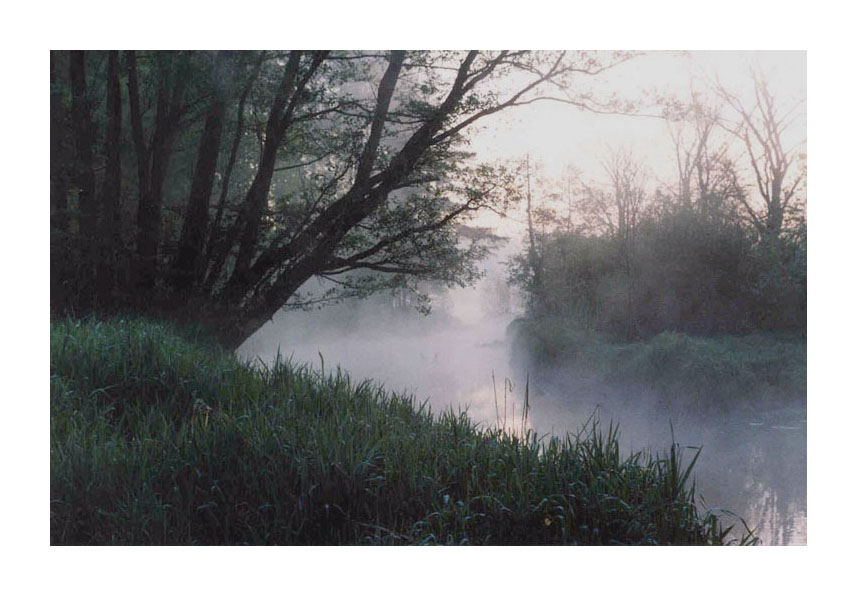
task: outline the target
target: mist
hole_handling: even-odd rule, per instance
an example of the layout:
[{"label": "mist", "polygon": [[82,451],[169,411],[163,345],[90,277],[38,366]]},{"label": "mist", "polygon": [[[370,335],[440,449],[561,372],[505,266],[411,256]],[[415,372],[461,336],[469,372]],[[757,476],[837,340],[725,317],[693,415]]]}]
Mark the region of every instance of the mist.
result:
[{"label": "mist", "polygon": [[[449,289],[434,296],[432,312],[425,316],[402,304],[396,296],[385,294],[311,310],[283,311],[239,348],[238,356],[268,364],[278,357],[331,373],[338,367],[354,381],[368,380],[394,392],[407,394],[436,413],[444,410],[463,411],[483,428],[501,428],[514,433],[533,431],[541,438],[576,433],[596,419],[603,425],[618,425],[622,450],[665,453],[674,440],[682,446],[686,463],[702,448],[695,470],[696,490],[704,499],[704,508],[723,511],[727,525],[735,523],[733,534],[738,537],[744,529],[739,515],[766,545],[806,544],[806,404],[787,400],[762,412],[735,406],[703,411],[668,403],[655,391],[609,384],[577,366],[541,366],[514,346],[514,321],[526,312],[521,296],[505,280],[504,256],[495,256],[483,263],[487,275],[473,287]],[[314,281],[308,289],[318,291],[324,287]]]},{"label": "mist", "polygon": [[[434,412],[448,408],[467,409],[473,420],[484,425],[497,424],[492,375],[495,379],[501,407],[505,380],[513,377],[506,329],[521,310],[519,299],[503,278],[501,266],[496,259],[487,265],[488,273],[476,286],[449,290],[434,298],[431,312],[426,316],[397,301],[398,296],[385,294],[361,300],[354,299],[320,309],[283,311],[240,347],[239,356],[269,363],[279,357],[330,371],[339,367],[357,382],[366,379],[382,385],[388,390],[414,395],[419,403],[426,402]],[[511,426],[513,410],[520,414],[519,391],[507,391],[507,419]],[[498,300],[496,293],[499,287],[508,293],[505,301]],[[313,290],[321,287],[316,281]]]}]

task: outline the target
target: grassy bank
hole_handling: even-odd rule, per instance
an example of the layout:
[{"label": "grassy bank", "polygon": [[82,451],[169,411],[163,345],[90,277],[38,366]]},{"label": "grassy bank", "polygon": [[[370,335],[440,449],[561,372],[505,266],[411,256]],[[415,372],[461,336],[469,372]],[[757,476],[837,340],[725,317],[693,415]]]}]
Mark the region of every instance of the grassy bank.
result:
[{"label": "grassy bank", "polygon": [[743,336],[725,336],[703,337],[665,331],[648,340],[630,343],[612,340],[606,336],[577,326],[567,318],[520,319],[510,327],[515,352],[523,356],[528,366],[584,371],[609,385],[626,388],[634,387],[653,392],[671,403],[710,407],[745,405],[749,407],[766,405],[774,401],[804,401],[806,397],[806,338],[794,335],[759,333]]},{"label": "grassy bank", "polygon": [[281,362],[267,369],[254,368],[215,347],[186,341],[168,328],[145,321],[82,322],[69,320],[51,324],[51,544],[720,544],[726,533],[715,516],[698,513],[690,473],[693,461],[681,463],[681,451],[674,445],[662,458],[639,454],[620,458],[614,430],[593,425],[565,441],[540,442],[475,427],[464,414],[433,415],[408,397],[387,392],[367,382],[354,383],[343,372],[327,373]]}]

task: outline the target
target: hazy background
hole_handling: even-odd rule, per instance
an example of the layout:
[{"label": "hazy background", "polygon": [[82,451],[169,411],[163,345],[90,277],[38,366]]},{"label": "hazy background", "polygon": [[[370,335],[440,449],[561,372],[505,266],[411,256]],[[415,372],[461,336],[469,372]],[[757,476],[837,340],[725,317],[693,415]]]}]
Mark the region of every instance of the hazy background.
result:
[{"label": "hazy background", "polygon": [[[395,296],[385,294],[315,310],[282,312],[241,347],[239,355],[271,362],[277,355],[331,370],[340,365],[354,380],[371,379],[391,390],[410,393],[436,411],[448,408],[465,409],[477,423],[519,431],[523,426],[542,435],[575,432],[596,412],[602,421],[620,423],[623,449],[666,450],[672,440],[670,424],[680,444],[705,447],[696,471],[707,506],[735,510],[757,529],[766,544],[806,544],[806,408],[785,407],[754,416],[727,410],[704,418],[661,406],[658,395],[608,389],[581,372],[560,369],[531,373],[521,355],[512,352],[507,325],[525,312],[520,295],[507,282],[507,260],[521,250],[525,236],[525,208],[521,205],[503,217],[486,211],[476,222],[490,227],[505,240],[483,264],[485,276],[475,287],[433,291],[433,312],[427,317],[397,305]],[[634,59],[599,78],[593,93],[614,94],[640,102],[639,115],[607,115],[584,112],[560,103],[540,102],[501,113],[472,135],[471,148],[481,160],[513,160],[528,155],[542,178],[558,177],[569,164],[592,179],[604,178],[602,162],[612,149],[630,149],[648,168],[649,191],[676,178],[670,129],[658,115],[655,98],[673,95],[684,99],[696,91],[706,102],[718,103],[711,86],[719,83],[747,102],[753,101],[752,71],[764,75],[781,105],[796,106],[794,119],[783,142],[791,148],[806,142],[806,52],[655,52]],[[531,409],[526,422],[520,419],[527,382]],[[313,281],[303,289],[317,293],[325,287]]]}]

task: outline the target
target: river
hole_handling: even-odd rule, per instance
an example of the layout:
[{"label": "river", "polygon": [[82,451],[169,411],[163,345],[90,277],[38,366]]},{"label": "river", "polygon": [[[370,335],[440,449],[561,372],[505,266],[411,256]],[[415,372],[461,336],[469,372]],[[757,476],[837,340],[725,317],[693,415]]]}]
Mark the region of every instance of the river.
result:
[{"label": "river", "polygon": [[[506,332],[512,314],[483,315],[484,294],[471,290],[456,290],[447,312],[424,317],[405,312],[389,316],[390,309],[349,305],[332,306],[320,311],[282,313],[239,348],[239,356],[271,362],[279,351],[285,357],[319,366],[323,357],[326,369],[339,365],[355,380],[372,379],[392,390],[413,393],[419,401],[427,401],[433,411],[466,408],[472,420],[485,426],[504,425],[513,432],[525,427],[541,435],[575,433],[596,410],[602,423],[611,420],[619,424],[622,449],[661,451],[668,450],[672,437],[682,446],[703,448],[695,470],[697,491],[704,499],[704,507],[731,511],[741,516],[766,545],[802,545],[807,543],[806,405],[774,407],[762,412],[721,412],[700,417],[653,406],[651,401],[635,395],[618,395],[585,380],[532,374],[514,365]],[[528,390],[530,409],[524,421],[521,415],[526,386]],[[695,452],[687,449],[684,457],[691,458]]]}]

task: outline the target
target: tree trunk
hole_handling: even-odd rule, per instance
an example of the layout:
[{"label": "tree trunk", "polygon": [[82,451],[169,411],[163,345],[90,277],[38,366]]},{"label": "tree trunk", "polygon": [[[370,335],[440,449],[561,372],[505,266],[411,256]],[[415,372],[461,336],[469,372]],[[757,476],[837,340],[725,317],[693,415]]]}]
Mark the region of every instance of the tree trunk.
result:
[{"label": "tree trunk", "polygon": [[[370,185],[368,175],[375,163],[379,138],[386,119],[392,97],[404,59],[404,52],[394,51],[378,89],[378,99],[369,138],[362,154],[358,176],[353,187],[340,199],[330,206],[288,244],[272,246],[259,257],[256,264],[240,278],[233,275],[229,282],[232,296],[251,298],[241,307],[242,317],[236,318],[224,342],[239,345],[269,320],[302,285],[326,266],[345,234],[382,204],[392,190],[411,170],[430,143],[432,136],[443,120],[443,113],[423,126],[400,151],[385,170],[381,183]],[[286,264],[286,268],[262,295],[256,295],[259,283],[266,278],[275,263],[279,265]],[[233,299],[231,305],[236,308],[240,305]]]},{"label": "tree trunk", "polygon": [[71,261],[67,247],[69,240],[68,209],[67,195],[68,193],[67,158],[63,142],[66,136],[65,125],[65,111],[62,106],[62,93],[59,74],[62,55],[57,51],[50,51],[51,94],[50,101],[50,136],[51,232],[51,304],[62,304],[67,301],[63,290],[65,281],[71,277],[69,270]]},{"label": "tree trunk", "polygon": [[145,293],[154,288],[158,275],[158,261],[162,232],[162,216],[163,190],[172,150],[172,146],[177,130],[179,107],[182,98],[184,83],[181,78],[171,84],[165,72],[159,76],[159,83],[155,121],[155,128],[148,154],[150,158],[150,167],[148,175],[149,188],[147,195],[141,192],[137,218],[138,231],[137,238],[137,250],[136,281],[137,289]]},{"label": "tree trunk", "polygon": [[776,239],[781,236],[784,214],[782,196],[782,183],[785,175],[784,168],[781,167],[775,170],[771,185],[771,194],[766,217],[766,232],[769,238]]},{"label": "tree trunk", "polygon": [[280,139],[276,135],[272,138],[266,140],[258,171],[247,193],[241,218],[243,222],[243,231],[240,236],[239,249],[233,273],[229,281],[230,290],[227,294],[227,299],[232,303],[238,304],[241,297],[240,289],[245,287],[251,261],[256,252],[261,225],[272,181]]},{"label": "tree trunk", "polygon": [[[140,218],[140,210],[151,203],[150,194],[150,175],[151,153],[146,141],[144,134],[140,101],[136,55],[135,51],[127,51],[126,56],[128,74],[129,118],[131,123],[133,142],[134,142],[138,177],[138,223]],[[137,281],[136,267],[132,267],[133,284]]]},{"label": "tree trunk", "polygon": [[[90,109],[87,94],[85,56],[84,51],[71,51],[70,56],[70,76],[72,91],[72,117],[75,140],[75,158],[74,177],[77,188],[80,213],[79,222],[79,232],[81,255],[81,280],[85,288],[91,288],[94,275],[93,269],[96,258],[97,211],[95,197],[95,177],[93,167],[93,135]],[[82,295],[89,293],[84,289]]]},{"label": "tree trunk", "polygon": [[117,259],[121,240],[120,200],[121,184],[121,168],[120,147],[122,104],[119,74],[119,51],[110,51],[108,57],[107,103],[108,120],[105,143],[106,166],[100,201],[102,215],[99,234],[99,253],[97,281],[99,300],[102,305],[109,304],[115,287]]},{"label": "tree trunk", "polygon": [[527,191],[527,217],[529,244],[529,250],[528,259],[532,275],[532,294],[535,298],[535,307],[537,311],[544,311],[546,306],[545,303],[544,278],[542,260],[537,247],[535,230],[533,222],[532,211],[530,181],[530,172],[529,155],[527,155],[526,167]]},{"label": "tree trunk", "polygon": [[137,251],[136,281],[139,289],[148,290],[154,287],[157,277],[157,261],[162,231],[162,194],[171,142],[164,125],[166,104],[162,96],[158,101],[158,112],[156,128],[152,141],[149,177],[150,184],[149,191],[145,196],[141,194],[137,218],[138,232],[136,245]]},{"label": "tree trunk", "polygon": [[226,296],[230,303],[239,304],[241,296],[236,290],[244,286],[251,262],[256,253],[261,225],[271,185],[278,152],[286,131],[290,123],[290,115],[295,103],[297,73],[300,65],[301,51],[291,51],[287,62],[283,78],[274,101],[266,126],[266,136],[258,171],[247,193],[239,220],[236,224],[236,231],[240,230],[239,249]]},{"label": "tree trunk", "polygon": [[213,224],[209,235],[205,261],[208,267],[204,283],[204,292],[210,294],[224,264],[231,242],[227,243],[222,236],[221,225],[230,186],[231,175],[234,168],[244,129],[244,112],[247,98],[261,69],[264,58],[262,53],[242,93],[238,106],[238,114],[235,134],[233,140],[229,158],[223,177],[220,190],[220,196]]},{"label": "tree trunk", "polygon": [[51,103],[51,120],[50,124],[51,146],[50,167],[51,185],[52,229],[63,236],[68,233],[68,222],[67,185],[63,151],[63,113],[61,93],[59,86],[59,51],[50,51]]},{"label": "tree trunk", "polygon": [[378,88],[378,97],[369,137],[362,153],[357,175],[351,189],[340,199],[328,207],[287,243],[271,243],[252,266],[245,269],[236,269],[228,283],[224,297],[234,306],[256,291],[259,284],[278,266],[291,262],[279,281],[266,291],[264,310],[269,310],[282,294],[284,287],[296,284],[295,290],[311,276],[303,277],[303,270],[308,263],[318,266],[320,271],[334,252],[337,244],[351,228],[364,219],[382,203],[401,178],[408,174],[429,143],[434,130],[443,119],[439,115],[433,123],[424,125],[410,140],[387,168],[385,183],[372,186],[368,185],[368,175],[375,163],[380,135],[405,56],[404,51],[393,51],[390,62]]},{"label": "tree trunk", "polygon": [[[274,316],[304,283],[326,267],[343,237],[354,227],[376,210],[413,170],[420,158],[436,139],[435,135],[466,93],[465,83],[476,52],[471,52],[461,65],[453,87],[440,107],[405,143],[382,171],[365,179],[363,184],[355,184],[339,199],[327,207],[310,223],[293,237],[269,245],[256,260],[244,278],[233,274],[226,287],[228,319],[220,319],[217,332],[222,343],[229,348],[236,348]],[[361,174],[371,170],[377,146],[372,141],[376,136],[376,129],[383,127],[405,53],[397,51],[391,54],[390,63],[378,89],[376,109],[367,145],[361,158]],[[276,269],[276,277],[263,287],[262,282],[269,278]]]},{"label": "tree trunk", "polygon": [[213,68],[213,77],[214,91],[211,104],[208,111],[201,139],[189,197],[173,271],[173,286],[180,291],[185,291],[199,282],[204,269],[202,259],[208,229],[209,207],[214,181],[221,140],[225,108],[222,86],[218,72],[220,57],[216,56]]}]

